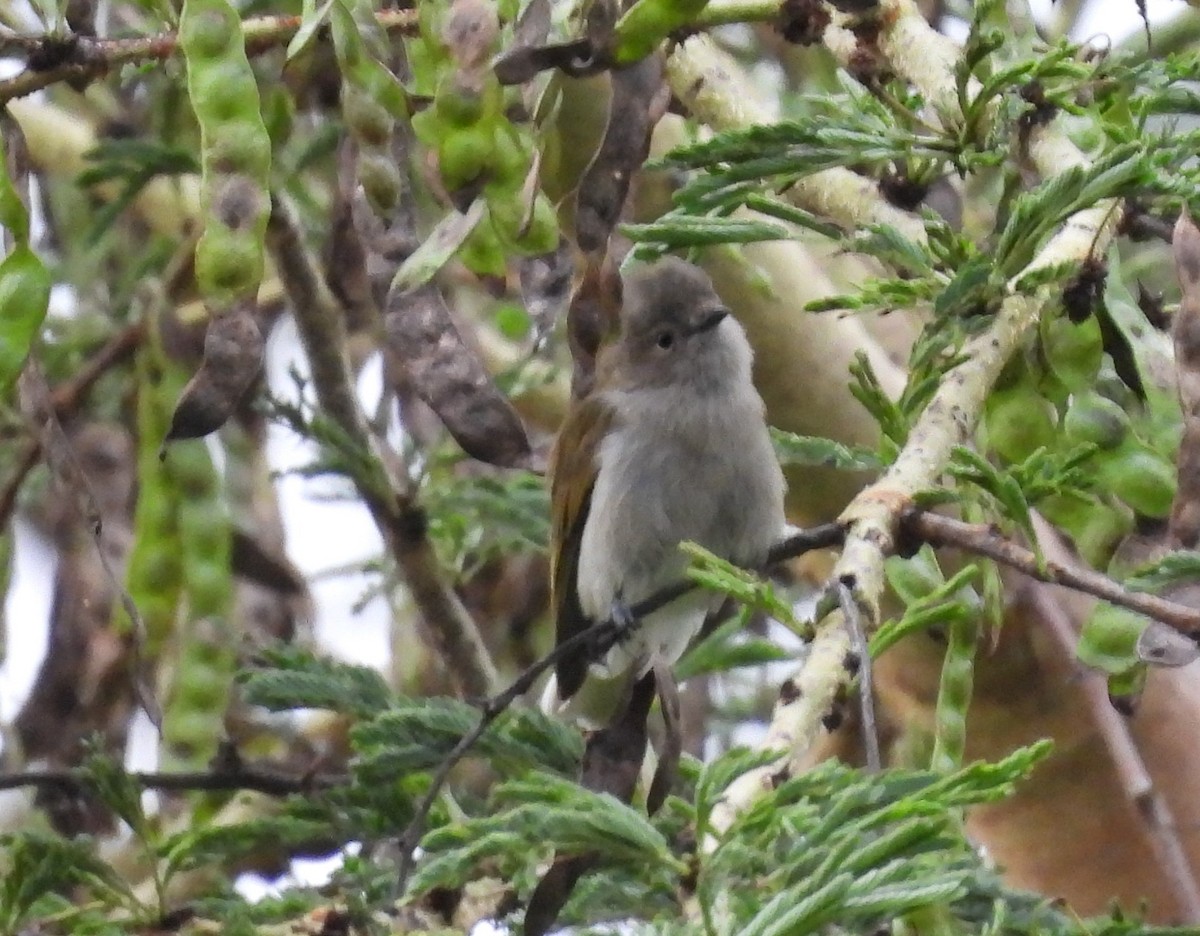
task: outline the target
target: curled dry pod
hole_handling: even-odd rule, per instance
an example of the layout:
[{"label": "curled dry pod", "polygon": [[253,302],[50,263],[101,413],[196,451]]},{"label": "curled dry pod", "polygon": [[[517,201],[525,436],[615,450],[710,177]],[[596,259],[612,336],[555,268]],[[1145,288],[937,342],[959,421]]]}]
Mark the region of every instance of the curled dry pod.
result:
[{"label": "curled dry pod", "polygon": [[258,325],[248,306],[243,305],[211,321],[207,329],[201,366],[185,387],[175,409],[165,441],[203,437],[220,428],[231,415],[261,370],[265,343]]},{"label": "curled dry pod", "polygon": [[511,403],[497,387],[475,352],[467,346],[456,328],[439,290],[430,284],[409,291],[391,289],[386,302],[385,333],[389,349],[395,354],[417,394],[434,410],[446,428],[467,454],[481,461],[507,467],[528,467],[532,452],[523,425]]},{"label": "curled dry pod", "polygon": [[622,211],[633,175],[649,154],[651,132],[666,110],[670,95],[664,79],[664,66],[660,57],[654,56],[628,68],[613,72],[609,117],[602,143],[580,182],[577,199],[576,220],[577,242],[581,249],[589,252],[603,249]]}]

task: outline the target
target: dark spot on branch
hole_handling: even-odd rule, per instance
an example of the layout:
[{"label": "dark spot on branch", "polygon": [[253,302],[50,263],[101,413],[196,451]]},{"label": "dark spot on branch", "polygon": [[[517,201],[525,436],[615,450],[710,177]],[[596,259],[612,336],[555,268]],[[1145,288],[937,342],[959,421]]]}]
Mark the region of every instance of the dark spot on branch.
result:
[{"label": "dark spot on branch", "polygon": [[827,731],[831,733],[837,730],[844,723],[844,714],[840,706],[834,706],[821,720],[823,726]]},{"label": "dark spot on branch", "polygon": [[852,676],[856,674],[859,670],[862,662],[859,654],[853,651],[848,651],[844,656],[842,665],[846,672]]},{"label": "dark spot on branch", "polygon": [[780,10],[776,29],[787,42],[804,46],[814,45],[820,42],[824,32],[831,20],[830,15],[821,0],[785,0]]},{"label": "dark spot on branch", "polygon": [[794,680],[789,677],[781,686],[779,692],[779,699],[781,704],[786,705],[791,704],[801,698],[802,693]]},{"label": "dark spot on branch", "polygon": [[1091,317],[1103,301],[1104,290],[1108,271],[1106,263],[1100,258],[1089,256],[1081,265],[1079,271],[1063,290],[1062,301],[1064,310],[1070,321],[1076,324],[1082,323]]},{"label": "dark spot on branch", "polygon": [[49,71],[67,64],[76,63],[79,46],[78,37],[74,35],[46,36],[30,51],[27,60],[28,69],[36,72]]},{"label": "dark spot on branch", "polygon": [[929,187],[926,183],[915,180],[906,173],[899,171],[889,171],[880,179],[879,186],[881,192],[890,203],[904,210],[913,210],[919,206],[928,193]]}]

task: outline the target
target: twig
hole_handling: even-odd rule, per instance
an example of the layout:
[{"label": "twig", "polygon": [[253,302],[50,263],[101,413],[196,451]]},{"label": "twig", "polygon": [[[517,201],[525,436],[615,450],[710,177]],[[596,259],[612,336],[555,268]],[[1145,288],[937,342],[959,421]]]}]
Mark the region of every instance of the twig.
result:
[{"label": "twig", "polygon": [[873,681],[873,665],[857,602],[852,590],[846,583],[839,581],[836,585],[838,600],[859,664],[859,689],[862,730],[866,752],[866,764],[869,772],[878,773],[882,768],[882,763],[874,704]]},{"label": "twig", "polygon": [[[272,796],[284,796],[334,788],[348,784],[349,778],[344,775],[312,774],[299,775],[256,768],[240,767],[235,770],[222,769],[206,771],[161,773],[155,772],[133,772],[128,775],[142,788],[169,791],[203,791],[220,792],[248,790]],[[94,786],[94,781],[83,769],[64,770],[34,770],[0,775],[0,790],[10,790],[24,787],[59,788],[70,790],[85,789]]]},{"label": "twig", "polygon": [[[0,105],[63,81],[85,81],[94,79],[121,65],[151,60],[165,60],[177,53],[178,43],[176,33],[162,33],[151,36],[129,39],[110,39],[74,36],[66,46],[60,37],[10,37],[9,42],[20,42],[22,48],[33,54],[44,52],[51,55],[51,43],[62,60],[51,67],[32,65],[13,77],[0,82]],[[242,24],[248,54],[258,54],[287,43],[303,24],[301,16],[270,16],[246,19]],[[410,33],[416,29],[417,19],[414,10],[386,10],[376,13],[377,22],[387,31]]]},{"label": "twig", "polygon": [[289,298],[305,352],[311,365],[314,388],[321,408],[361,454],[363,469],[352,478],[411,594],[431,639],[463,695],[480,699],[494,692],[499,683],[498,673],[472,617],[445,580],[427,535],[425,513],[387,470],[369,434],[348,377],[344,316],[304,243],[296,222],[286,205],[277,196],[271,212],[267,240]]},{"label": "twig", "polygon": [[1016,570],[1038,581],[1067,587],[1158,620],[1186,633],[1200,631],[1200,611],[1152,594],[1129,591],[1108,576],[1084,567],[1072,567],[1050,560],[1041,561],[1032,551],[1004,537],[993,527],[981,524],[972,524],[921,509],[909,509],[902,515],[901,522],[904,532],[933,546],[948,546],[987,558]]},{"label": "twig", "polygon": [[[129,325],[109,339],[82,367],[73,377],[56,387],[50,394],[50,405],[60,420],[70,416],[78,407],[82,399],[100,377],[127,358],[141,342],[144,332],[141,321]],[[16,465],[13,474],[0,491],[0,529],[6,528],[13,512],[21,485],[29,472],[38,462],[42,452],[42,440],[37,434],[27,440],[15,459]]]},{"label": "twig", "polygon": [[[507,689],[483,702],[479,721],[473,729],[459,741],[443,760],[401,838],[397,887],[402,891],[412,870],[413,854],[423,833],[428,814],[452,771],[502,713],[530,689],[540,677],[560,660],[584,649],[591,659],[599,659],[620,640],[628,636],[626,625],[609,618],[595,624],[560,644],[550,653],[523,671]],[[768,567],[817,549],[835,546],[842,540],[842,529],[837,523],[827,523],[789,536],[771,549],[766,563]],[[658,591],[629,608],[629,617],[634,629],[644,618],[699,586],[690,580],[681,580]]]}]

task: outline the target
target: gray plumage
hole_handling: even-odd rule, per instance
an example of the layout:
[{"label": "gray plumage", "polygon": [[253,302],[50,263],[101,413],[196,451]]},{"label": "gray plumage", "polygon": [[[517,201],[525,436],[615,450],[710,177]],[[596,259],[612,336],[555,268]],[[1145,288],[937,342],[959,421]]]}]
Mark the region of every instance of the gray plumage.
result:
[{"label": "gray plumage", "polygon": [[[741,566],[759,565],[782,532],[784,483],[766,428],[764,406],[751,380],[752,351],[740,324],[727,313],[706,275],[696,266],[671,258],[640,270],[626,280],[620,336],[600,354],[595,401],[611,414],[611,422],[595,452],[596,475],[578,548],[578,606],[590,621],[607,617],[616,599],[632,605],[682,577],[687,564],[677,545],[688,539]],[[632,639],[614,648],[603,662],[592,666],[592,680],[613,681],[643,674],[660,659],[673,665],[702,625],[705,615],[720,599],[697,591],[650,615]],[[586,686],[579,704],[570,708],[585,716],[593,707]]]}]

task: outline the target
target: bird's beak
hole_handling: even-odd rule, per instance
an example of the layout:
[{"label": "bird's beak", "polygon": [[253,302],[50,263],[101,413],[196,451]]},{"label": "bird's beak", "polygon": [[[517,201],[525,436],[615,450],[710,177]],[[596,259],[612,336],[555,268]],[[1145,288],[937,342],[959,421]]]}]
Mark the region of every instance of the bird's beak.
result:
[{"label": "bird's beak", "polygon": [[716,327],[729,315],[729,311],[725,309],[718,309],[709,313],[694,327],[693,332],[700,333],[712,330]]}]

